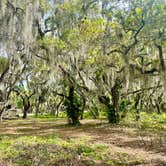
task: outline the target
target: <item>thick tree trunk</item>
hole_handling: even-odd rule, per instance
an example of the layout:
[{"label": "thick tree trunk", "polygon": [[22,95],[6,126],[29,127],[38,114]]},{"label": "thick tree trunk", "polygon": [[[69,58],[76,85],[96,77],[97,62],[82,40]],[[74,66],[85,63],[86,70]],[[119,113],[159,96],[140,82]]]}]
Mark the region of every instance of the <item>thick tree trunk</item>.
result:
[{"label": "thick tree trunk", "polygon": [[110,108],[111,115],[114,116],[109,120],[112,120],[112,123],[117,123],[119,120],[119,103],[120,95],[121,83],[120,79],[117,78],[115,81],[115,83],[111,90],[112,102],[112,108]]},{"label": "thick tree trunk", "polygon": [[116,123],[117,122],[117,118],[115,108],[114,106],[110,104],[110,99],[106,96],[99,96],[99,101],[106,106],[107,111],[107,115],[109,123]]},{"label": "thick tree trunk", "polygon": [[117,123],[118,120],[117,117],[115,109],[111,104],[110,107],[108,109],[108,119],[109,123]]},{"label": "thick tree trunk", "polygon": [[24,108],[23,113],[23,117],[21,118],[26,119],[27,117],[27,112]]},{"label": "thick tree trunk", "polygon": [[69,102],[69,108],[68,112],[69,110],[68,115],[69,113],[68,117],[70,117],[72,122],[71,123],[72,125],[76,125],[80,124],[79,119],[79,114],[78,110],[75,106],[74,101],[74,86],[71,85],[69,88],[69,94],[68,98]]}]

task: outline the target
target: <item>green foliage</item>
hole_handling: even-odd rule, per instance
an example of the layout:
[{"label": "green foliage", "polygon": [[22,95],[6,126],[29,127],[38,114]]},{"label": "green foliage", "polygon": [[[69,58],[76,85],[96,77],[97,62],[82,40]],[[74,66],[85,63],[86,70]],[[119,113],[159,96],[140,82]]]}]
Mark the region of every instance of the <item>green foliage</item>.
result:
[{"label": "green foliage", "polygon": [[95,119],[99,118],[99,112],[98,108],[95,107],[95,106],[90,108],[89,107],[88,111],[84,111],[84,118],[87,119]]},{"label": "green foliage", "polygon": [[136,116],[134,112],[128,112],[126,116],[120,123],[121,124],[122,124],[132,127],[137,126],[138,128],[145,129],[162,130],[166,130],[166,113],[156,114],[158,113],[151,113],[141,112],[140,115],[140,119],[137,123],[136,120],[135,122]]},{"label": "green foliage", "polygon": [[23,103],[21,99],[17,99],[17,108],[21,109],[23,107]]},{"label": "green foliage", "polygon": [[[81,114],[81,109],[82,103],[79,97],[75,92],[74,94],[74,98],[73,103],[75,108],[75,112],[76,111],[78,115],[77,114],[78,118]],[[71,109],[71,104],[69,99],[65,98],[64,103],[63,102],[67,115],[68,118],[72,118],[73,114],[72,110]]]},{"label": "green foliage", "polygon": [[63,40],[59,39],[55,39],[51,37],[45,37],[45,38],[38,40],[38,44],[40,45],[44,45],[46,47],[50,47],[54,48],[59,51],[61,51],[61,50],[66,48],[66,44]]},{"label": "green foliage", "polygon": [[9,63],[7,58],[5,57],[0,56],[0,73],[1,73],[8,67]]},{"label": "green foliage", "polygon": [[27,164],[32,166],[35,165],[35,162],[44,162],[45,164],[54,163],[55,163],[62,159],[64,160],[73,159],[74,163],[76,159],[78,154],[91,160],[93,159],[100,160],[104,159],[106,154],[108,153],[107,150],[107,146],[106,146],[102,144],[91,144],[87,143],[89,139],[83,138],[78,138],[66,140],[57,136],[58,135],[48,135],[46,136],[24,136],[12,138],[13,137],[7,137],[1,136],[0,154],[0,159],[1,161],[5,159],[6,159],[19,166]]},{"label": "green foliage", "polygon": [[149,128],[161,130],[166,130],[166,113],[159,114],[155,113],[147,114],[149,113],[142,112],[141,114],[140,127],[143,128]]},{"label": "green foliage", "polygon": [[141,15],[142,13],[142,9],[139,7],[138,6],[135,10],[135,11],[137,15]]},{"label": "green foliage", "polygon": [[49,4],[47,0],[40,0],[40,7],[41,9],[43,14],[49,10],[51,8],[50,3]]},{"label": "green foliage", "polygon": [[128,110],[129,105],[131,105],[131,102],[128,100],[122,100],[120,103],[120,111],[125,112]]},{"label": "green foliage", "polygon": [[[53,115],[48,114],[44,114],[42,115],[37,115],[39,116],[33,115],[29,117],[32,118],[35,120],[40,121],[54,121],[59,120]],[[61,116],[60,115],[60,117],[61,117]]]}]

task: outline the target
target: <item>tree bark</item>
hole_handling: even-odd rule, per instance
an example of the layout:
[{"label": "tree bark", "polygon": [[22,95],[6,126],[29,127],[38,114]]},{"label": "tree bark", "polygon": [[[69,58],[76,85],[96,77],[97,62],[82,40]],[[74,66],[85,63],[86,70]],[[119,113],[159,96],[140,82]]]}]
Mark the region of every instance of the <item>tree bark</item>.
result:
[{"label": "tree bark", "polygon": [[79,119],[79,115],[78,108],[75,107],[74,100],[74,86],[70,85],[69,88],[69,94],[68,98],[69,102],[69,113],[68,111],[69,115],[70,119],[71,117],[72,123],[71,121],[72,125],[76,125],[80,124]]},{"label": "tree bark", "polygon": [[23,117],[21,118],[26,119],[27,118],[27,114],[30,108],[30,104],[29,99],[27,102],[26,99],[23,99]]},{"label": "tree bark", "polygon": [[106,96],[99,96],[99,101],[106,106],[107,111],[107,115],[109,123],[116,123],[117,122],[117,118],[115,108],[114,106],[110,104],[110,99]]},{"label": "tree bark", "polygon": [[161,67],[162,71],[166,71],[164,70],[166,69],[163,55],[163,50],[161,45],[155,44],[158,49],[159,57]]},{"label": "tree bark", "polygon": [[117,123],[119,119],[119,102],[120,96],[121,82],[119,78],[118,77],[115,81],[115,83],[111,90],[112,101],[113,105],[112,106],[114,107],[110,108],[113,110],[111,111],[115,113],[114,114],[115,119],[113,119],[113,123]]},{"label": "tree bark", "polygon": [[80,119],[83,120],[84,117],[83,117],[86,104],[86,99],[87,98],[83,97],[83,105],[81,111],[81,115]]},{"label": "tree bark", "polygon": [[134,105],[136,112],[136,120],[137,122],[140,118],[140,112],[138,107],[140,100],[140,94],[137,94],[136,98],[135,99],[135,105]]},{"label": "tree bark", "polygon": [[36,105],[35,116],[37,117],[39,113],[39,109],[40,103],[39,100]]}]

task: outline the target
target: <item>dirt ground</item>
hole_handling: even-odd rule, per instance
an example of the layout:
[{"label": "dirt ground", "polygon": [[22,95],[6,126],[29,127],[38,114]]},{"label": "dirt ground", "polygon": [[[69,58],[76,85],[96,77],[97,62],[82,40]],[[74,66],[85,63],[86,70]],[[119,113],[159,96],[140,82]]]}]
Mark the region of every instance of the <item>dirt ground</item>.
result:
[{"label": "dirt ground", "polygon": [[4,122],[0,124],[0,134],[3,135],[45,135],[55,133],[65,138],[76,138],[85,137],[89,138],[91,143],[102,143],[108,146],[111,152],[123,152],[133,156],[142,158],[146,162],[141,165],[147,165],[166,166],[166,132],[162,131],[146,130],[139,130],[135,128],[129,128],[118,125],[112,125],[108,124],[103,120],[82,120],[81,122],[82,126],[74,127],[66,125],[67,122],[63,119],[60,119],[54,122],[37,121],[30,119],[26,121],[18,121]]}]

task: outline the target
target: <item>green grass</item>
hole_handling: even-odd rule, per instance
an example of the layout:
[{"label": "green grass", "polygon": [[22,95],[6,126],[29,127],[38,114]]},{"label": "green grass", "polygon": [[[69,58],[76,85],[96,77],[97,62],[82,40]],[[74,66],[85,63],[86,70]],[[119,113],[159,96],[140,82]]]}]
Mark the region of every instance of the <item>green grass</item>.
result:
[{"label": "green grass", "polygon": [[[77,163],[87,165],[94,165],[94,161],[100,161],[106,163],[110,165],[136,165],[143,162],[141,159],[134,157],[123,152],[117,152],[113,154],[112,153],[107,144],[91,141],[89,137],[71,138],[66,137],[62,135],[48,133],[48,134],[44,136],[38,135],[32,135],[23,128],[21,132],[29,134],[25,136],[16,134],[18,133],[7,135],[0,135],[0,165],[10,165],[10,164],[18,166],[32,166],[44,164],[45,165],[62,165],[66,163],[73,165]],[[135,122],[135,115],[131,113],[127,113],[127,117],[123,119],[118,126],[122,126],[137,127],[140,129],[148,129],[159,130],[166,131],[166,113],[159,114],[155,113],[150,114],[143,112],[141,114],[141,118],[139,122]],[[2,123],[4,126],[8,126],[12,127],[18,127],[18,132],[20,131],[19,126],[29,126],[33,125],[33,120],[40,125],[46,124],[46,125],[50,124],[50,128],[55,127],[55,123],[51,123],[58,120],[58,119],[51,115],[43,115],[35,117],[33,116],[29,117],[30,122],[27,123],[22,120],[7,121]],[[62,127],[66,128],[66,125],[62,125]]]},{"label": "green grass", "polygon": [[[120,125],[124,125],[130,127],[137,127],[141,129],[151,129],[162,130],[166,130],[166,113],[163,113],[159,114],[154,112],[152,113],[141,112],[140,115],[140,119],[137,123],[135,120],[135,113],[133,112],[128,112],[126,115],[126,117],[120,121]],[[38,121],[43,121],[48,122],[48,121],[52,122],[53,121],[57,121],[57,120],[62,118],[66,118],[65,114],[63,111],[57,119],[55,116],[49,114],[39,115],[37,117],[33,115],[28,118]],[[100,112],[99,119],[103,119],[107,120],[105,112]],[[89,112],[85,112],[84,114],[84,118],[89,119],[93,119]]]},{"label": "green grass", "polygon": [[59,119],[60,118],[65,118],[63,117],[65,116],[60,114],[58,118],[56,116],[48,114],[45,114],[36,116],[35,115],[29,116],[27,117],[38,121],[55,121]]},{"label": "green grass", "polygon": [[[151,129],[162,130],[166,130],[166,113],[164,113],[158,114],[154,112],[155,113],[151,113],[141,112],[140,115],[140,120],[137,122],[136,123],[135,117],[135,113],[133,112],[129,112],[125,115],[127,116],[119,122],[121,123],[119,124],[131,127],[137,127],[141,129]],[[36,117],[37,116],[30,116],[30,118],[31,118],[38,121],[56,121],[61,118],[66,118],[63,112],[61,116],[61,113],[60,115],[57,119],[55,116],[48,114],[40,115]],[[85,112],[84,114],[84,118],[87,119],[93,119],[89,112]],[[103,119],[107,120],[105,112],[100,112],[99,119]]]},{"label": "green grass", "polygon": [[88,139],[86,138],[65,139],[53,134],[52,135],[42,136],[1,136],[0,139],[0,160],[3,161],[7,161],[13,163],[13,164],[22,166],[23,165],[35,165],[35,162],[44,162],[46,166],[47,165],[55,163],[61,160],[65,160],[70,159],[72,161],[73,157],[76,161],[77,160],[79,155],[81,155],[85,160],[85,158],[89,160],[90,161],[93,159],[100,160],[105,159],[105,155],[107,154],[107,148],[105,145],[101,144],[92,144],[88,143]]},{"label": "green grass", "polygon": [[165,132],[166,128],[166,113],[156,114],[158,113],[151,113],[141,112],[140,115],[140,119],[137,123],[135,120],[135,114],[130,112],[128,112],[126,117],[120,122],[120,124],[125,125],[130,127],[135,126],[133,127],[137,127],[141,129],[149,129],[160,130],[164,130]]},{"label": "green grass", "polygon": [[[73,138],[67,139],[54,134],[44,136],[0,136],[0,159],[1,163],[11,163],[16,166],[33,166],[42,164],[47,165],[55,165],[53,164],[63,165],[65,161],[68,164],[74,164],[76,165],[83,162],[86,165],[94,165],[94,161],[100,161],[102,162],[113,163],[109,165],[117,165],[118,162],[122,165],[126,165],[124,164],[129,162],[128,161],[132,162],[133,160],[131,157],[120,153],[120,152],[116,154],[116,157],[110,154],[110,150],[106,144],[100,143],[90,143],[89,139],[85,137],[79,138]],[[140,160],[134,159],[138,162]],[[79,160],[79,156],[81,156],[80,158]]]}]

